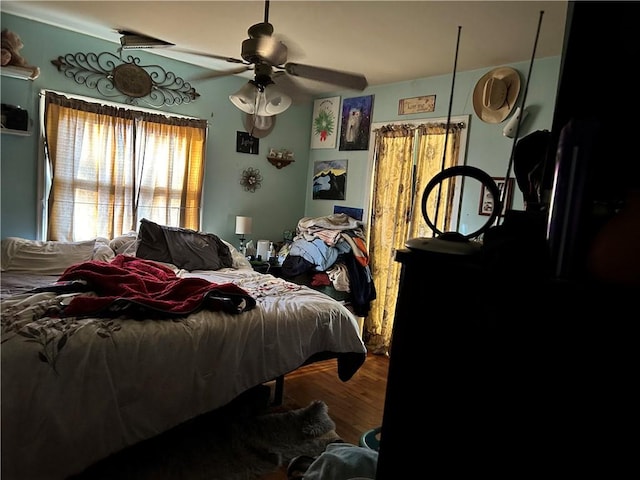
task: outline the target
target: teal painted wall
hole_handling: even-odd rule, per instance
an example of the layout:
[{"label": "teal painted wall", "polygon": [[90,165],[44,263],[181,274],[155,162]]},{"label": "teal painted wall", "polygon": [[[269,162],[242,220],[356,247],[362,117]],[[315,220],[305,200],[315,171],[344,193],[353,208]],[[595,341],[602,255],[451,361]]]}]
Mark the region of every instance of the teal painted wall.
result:
[{"label": "teal painted wall", "polygon": [[[237,237],[234,232],[236,215],[253,216],[253,233],[249,238],[281,239],[283,230],[293,228],[304,214],[304,199],[307,186],[307,171],[312,105],[293,106],[278,118],[271,135],[260,140],[259,155],[236,153],[236,131],[244,131],[243,114],[228,100],[228,95],[238,90],[248,80],[232,76],[222,78],[192,83],[200,95],[193,103],[164,107],[155,110],[207,119],[210,125],[207,146],[202,229],[236,243]],[[96,91],[65,77],[50,61],[66,53],[116,51],[120,45],[19,17],[2,13],[2,26],[19,33],[25,45],[21,52],[28,62],[41,68],[40,76],[32,82],[1,76],[2,102],[24,106],[36,123],[36,131],[29,137],[1,134],[1,194],[0,233],[2,237],[13,236],[36,238],[36,185],[39,135],[38,120],[38,94],[42,88],[91,97],[100,98]],[[157,64],[187,80],[205,72],[202,68],[135,49],[131,53],[141,59],[141,64]],[[296,161],[286,168],[277,169],[265,159],[269,147],[286,148],[294,152]],[[242,171],[248,167],[259,168],[263,178],[262,187],[253,193],[245,191],[239,183]],[[123,102],[123,98],[107,100]],[[141,103],[140,107],[153,108]]]},{"label": "teal painted wall", "polygon": [[[368,88],[363,94],[355,95],[351,92],[339,92],[335,94],[347,98],[362,95],[374,95],[372,123],[403,121],[413,121],[417,119],[447,119],[453,78],[451,74]],[[465,163],[482,169],[495,178],[505,176],[514,142],[502,134],[508,119],[499,124],[484,123],[474,113],[472,98],[474,88],[479,79],[491,68],[481,70],[456,72],[451,113],[452,117],[469,115],[468,138]],[[366,209],[369,185],[365,180],[371,168],[372,151],[343,151],[327,149],[310,150],[309,179],[313,176],[313,162],[321,160],[348,159],[346,197],[344,201],[313,200],[311,191],[307,190],[305,211],[307,216],[319,216],[331,213],[335,204]],[[521,125],[519,138],[537,130],[551,129],[553,117],[560,64],[560,56],[534,60],[525,106],[529,113]],[[477,230],[487,221],[487,217],[477,215],[480,194],[480,183],[473,181],[465,185],[461,221],[461,232],[467,234]],[[398,103],[400,99],[435,94],[436,103],[434,112],[408,115],[398,115]],[[519,71],[521,78],[521,98],[523,97],[530,61],[509,65]],[[523,209],[522,195],[516,187],[513,205],[514,209]]]},{"label": "teal painted wall", "polygon": [[[207,119],[210,123],[207,150],[202,229],[234,242],[234,220],[236,215],[253,216],[254,232],[249,239],[281,239],[283,230],[294,229],[300,217],[331,214],[335,204],[363,208],[368,200],[369,151],[340,151],[336,149],[310,150],[312,105],[295,105],[279,116],[272,134],[260,140],[260,155],[241,154],[235,151],[237,131],[244,131],[242,114],[227,98],[248,80],[236,76],[192,83],[201,96],[195,102],[156,110]],[[21,53],[31,64],[40,66],[41,74],[35,81],[25,81],[4,77],[0,78],[2,102],[21,105],[29,110],[30,117],[37,121],[39,91],[44,88],[98,98],[97,92],[64,77],[50,61],[66,53],[115,51],[120,45],[4,13],[1,17],[2,26],[19,33],[25,45]],[[37,173],[39,130],[36,124],[35,133],[28,137],[1,135],[1,157],[0,236],[36,237]],[[406,120],[446,118],[451,94],[452,74],[372,87],[362,92],[338,91],[324,96],[339,96],[343,99],[364,95],[374,95],[372,123]],[[456,73],[451,115],[470,115],[466,163],[483,169],[492,176],[504,176],[514,141],[501,135],[504,124],[487,124],[478,119],[473,112],[472,95],[475,84],[488,69]],[[536,130],[551,128],[561,57],[535,59],[528,88],[526,106],[530,113],[521,128],[520,137]],[[313,200],[311,186],[314,160],[348,159],[346,197],[344,201]],[[187,80],[205,72],[202,68],[143,51],[131,51],[142,63],[157,64]],[[398,101],[403,98],[436,94],[436,111],[426,114],[398,115]],[[468,230],[487,219],[476,214],[480,191],[471,190],[464,195],[463,223]],[[266,154],[271,147],[294,151],[296,161],[285,168],[277,169],[266,161]],[[263,176],[262,187],[253,193],[244,191],[239,183],[242,171],[248,167],[258,168]],[[521,73],[523,94],[530,65],[528,61],[511,65]],[[522,198],[517,188],[513,208],[522,208]]]}]

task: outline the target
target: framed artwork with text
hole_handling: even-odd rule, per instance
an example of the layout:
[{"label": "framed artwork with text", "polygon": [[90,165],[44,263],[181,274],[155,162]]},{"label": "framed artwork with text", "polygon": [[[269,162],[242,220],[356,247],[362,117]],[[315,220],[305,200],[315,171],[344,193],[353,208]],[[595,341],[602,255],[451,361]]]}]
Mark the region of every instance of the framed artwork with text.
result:
[{"label": "framed artwork with text", "polygon": [[332,149],[336,147],[338,128],[340,96],[314,100],[311,142],[310,149]]},{"label": "framed artwork with text", "polygon": [[237,131],[236,146],[236,152],[241,153],[253,154],[257,155],[259,152],[259,139],[250,135],[250,134],[245,132]]}]

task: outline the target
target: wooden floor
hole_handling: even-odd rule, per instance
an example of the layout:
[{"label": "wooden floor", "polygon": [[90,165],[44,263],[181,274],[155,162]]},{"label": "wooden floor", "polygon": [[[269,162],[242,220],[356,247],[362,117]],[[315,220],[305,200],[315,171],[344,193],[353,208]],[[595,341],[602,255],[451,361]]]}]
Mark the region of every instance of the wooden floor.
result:
[{"label": "wooden floor", "polygon": [[[364,364],[348,382],[342,382],[337,375],[336,360],[330,360],[317,363],[301,368],[285,377],[284,388],[284,403],[305,406],[314,400],[323,400],[327,405],[329,414],[336,424],[336,433],[346,442],[358,444],[360,437],[364,432],[381,425],[384,403],[388,365],[388,356],[369,354]],[[286,468],[261,478],[263,480],[286,480]]]}]

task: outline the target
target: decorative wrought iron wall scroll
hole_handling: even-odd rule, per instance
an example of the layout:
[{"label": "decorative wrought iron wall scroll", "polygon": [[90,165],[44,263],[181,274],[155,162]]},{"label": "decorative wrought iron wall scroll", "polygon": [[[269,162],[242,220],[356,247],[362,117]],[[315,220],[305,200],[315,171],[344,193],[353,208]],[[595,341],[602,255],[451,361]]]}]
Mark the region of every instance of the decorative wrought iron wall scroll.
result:
[{"label": "decorative wrought iron wall scroll", "polygon": [[111,52],[93,53],[79,53],[73,54],[67,54],[51,61],[66,77],[74,79],[76,83],[95,89],[102,95],[109,98],[113,97],[124,96],[126,104],[137,105],[141,101],[151,106],[174,105],[193,102],[199,95],[190,84],[183,79],[157,65],[141,65],[139,58],[129,55],[124,58]]}]

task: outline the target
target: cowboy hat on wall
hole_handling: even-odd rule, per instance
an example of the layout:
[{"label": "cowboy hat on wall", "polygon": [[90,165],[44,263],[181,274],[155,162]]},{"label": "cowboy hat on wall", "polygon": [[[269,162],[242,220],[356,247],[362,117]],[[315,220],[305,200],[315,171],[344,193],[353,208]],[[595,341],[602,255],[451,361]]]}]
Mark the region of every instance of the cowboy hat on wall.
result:
[{"label": "cowboy hat on wall", "polygon": [[520,89],[520,78],[519,74],[515,69],[508,67],[498,67],[488,72],[480,78],[474,89],[473,96],[473,105],[476,115],[483,121],[489,123],[499,123],[505,120],[511,112],[514,107],[519,95]]}]

